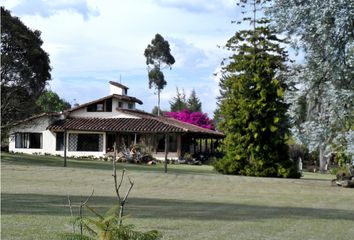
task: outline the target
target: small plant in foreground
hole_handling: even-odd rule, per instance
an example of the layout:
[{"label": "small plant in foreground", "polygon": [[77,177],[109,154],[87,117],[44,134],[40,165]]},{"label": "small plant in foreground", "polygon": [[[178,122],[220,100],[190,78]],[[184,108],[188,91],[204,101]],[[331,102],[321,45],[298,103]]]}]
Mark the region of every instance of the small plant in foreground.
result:
[{"label": "small plant in foreground", "polygon": [[146,232],[141,232],[134,230],[134,225],[124,225],[120,224],[121,220],[117,213],[121,205],[116,205],[111,208],[103,215],[99,213],[93,208],[86,205],[86,208],[92,212],[96,217],[77,217],[75,220],[75,224],[79,226],[83,226],[84,231],[87,233],[86,235],[77,233],[69,233],[63,235],[63,239],[68,240],[74,240],[78,239],[87,240],[148,240],[157,240],[161,238],[161,234],[157,231],[153,230]]}]

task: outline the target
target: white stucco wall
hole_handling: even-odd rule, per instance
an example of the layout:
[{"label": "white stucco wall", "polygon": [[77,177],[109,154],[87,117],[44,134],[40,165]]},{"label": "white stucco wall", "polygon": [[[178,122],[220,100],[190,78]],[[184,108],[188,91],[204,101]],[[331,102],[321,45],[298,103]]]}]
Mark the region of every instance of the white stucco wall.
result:
[{"label": "white stucco wall", "polygon": [[[127,114],[121,112],[117,110],[118,106],[118,101],[120,100],[113,98],[112,105],[112,112],[87,112],[87,108],[86,107],[78,109],[70,113],[70,117],[75,117],[94,118],[136,118],[138,117]],[[123,102],[123,107],[124,109],[128,109],[128,104],[127,102]],[[134,103],[134,108],[132,109],[135,109],[135,105]]]},{"label": "white stucco wall", "polygon": [[[41,118],[35,119],[27,123],[22,124],[15,127],[11,131],[9,142],[9,151],[27,153],[31,154],[36,153],[42,154],[47,153],[54,154],[56,145],[55,144],[55,134],[50,131],[46,129],[50,123],[50,117],[46,116]],[[42,133],[42,149],[34,148],[15,148],[15,132],[24,133]]]},{"label": "white stucco wall", "polygon": [[110,95],[115,94],[122,95],[126,95],[124,89],[121,88],[113,85],[111,83],[109,86]]},{"label": "white stucco wall", "polygon": [[114,109],[112,112],[87,112],[85,107],[84,109],[79,109],[70,113],[70,117],[79,118],[79,117],[88,118],[137,118],[137,117],[120,112]]}]

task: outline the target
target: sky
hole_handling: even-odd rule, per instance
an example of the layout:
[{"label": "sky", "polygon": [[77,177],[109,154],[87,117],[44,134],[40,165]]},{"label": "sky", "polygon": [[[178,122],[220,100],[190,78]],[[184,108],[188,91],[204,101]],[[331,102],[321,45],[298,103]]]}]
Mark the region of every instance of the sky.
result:
[{"label": "sky", "polygon": [[172,54],[176,61],[172,68],[163,70],[167,84],[161,94],[161,108],[169,111],[169,103],[176,94],[176,88],[183,89],[188,97],[194,88],[202,104],[202,110],[212,116],[216,106],[216,98],[219,93],[218,79],[215,75],[220,69],[220,62],[231,53],[220,47],[235,33],[237,25],[231,24],[232,20],[239,19],[239,13],[234,0],[124,0],[0,0],[1,5],[10,10],[13,15],[19,17],[26,26],[42,32],[43,48],[50,56],[52,71],[48,87],[71,104],[78,103],[80,104],[109,95],[109,81],[120,82],[129,87],[128,95],[137,97],[145,103],[137,108],[150,112],[157,103],[156,91],[148,87],[147,69],[144,54],[144,50],[157,33],[161,34],[170,44]]}]

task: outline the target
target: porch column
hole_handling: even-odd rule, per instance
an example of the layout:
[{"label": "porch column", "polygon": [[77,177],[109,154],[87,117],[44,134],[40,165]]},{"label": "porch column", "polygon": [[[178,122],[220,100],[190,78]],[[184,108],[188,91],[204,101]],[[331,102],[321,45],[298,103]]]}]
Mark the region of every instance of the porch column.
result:
[{"label": "porch column", "polygon": [[180,158],[181,156],[181,135],[179,134],[178,133],[176,137],[177,137],[176,141],[177,139],[177,157]]},{"label": "porch column", "polygon": [[199,141],[199,154],[201,154],[203,150],[202,147],[202,138],[200,138]]},{"label": "porch column", "polygon": [[64,167],[67,167],[67,131],[68,130],[64,129]]},{"label": "porch column", "polygon": [[[113,162],[117,160],[117,153],[118,149],[119,137],[116,131],[115,135],[115,139],[113,145],[113,152],[114,150],[113,156],[113,160],[112,160]],[[114,163],[113,164],[114,166]]]},{"label": "porch column", "polygon": [[214,153],[213,152],[213,140],[211,137],[210,142],[210,154]]},{"label": "porch column", "polygon": [[206,137],[205,142],[205,153],[208,154],[208,140]]},{"label": "porch column", "polygon": [[165,173],[167,173],[167,161],[168,151],[169,135],[167,134],[165,134],[165,154],[164,169]]}]

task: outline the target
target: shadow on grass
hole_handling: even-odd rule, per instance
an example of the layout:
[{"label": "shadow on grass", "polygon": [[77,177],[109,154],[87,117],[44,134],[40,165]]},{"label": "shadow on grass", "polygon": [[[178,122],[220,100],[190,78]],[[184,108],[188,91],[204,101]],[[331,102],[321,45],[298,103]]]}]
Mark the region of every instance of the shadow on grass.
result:
[{"label": "shadow on grass", "polygon": [[[281,207],[238,204],[175,200],[142,198],[129,198],[127,203],[125,212],[135,218],[183,219],[208,220],[217,220],[236,221],[249,220],[254,221],[279,218],[287,218],[326,219],[337,219],[354,221],[354,211],[335,209],[302,208],[296,207]],[[68,205],[68,201],[66,196],[58,195],[22,194],[16,194],[2,193],[2,199],[1,212],[5,215],[21,214],[40,215],[69,216],[70,212]],[[117,202],[116,197],[111,197],[93,196],[89,203],[90,206],[95,207],[98,211],[103,213],[110,207]],[[86,197],[71,196],[70,198],[73,205],[73,209],[77,211],[76,205]]]},{"label": "shadow on grass", "polygon": [[[63,157],[51,156],[36,155],[22,154],[13,154],[1,152],[1,160],[2,164],[20,165],[27,166],[38,166],[59,167],[63,167],[64,162]],[[76,159],[68,158],[67,163],[67,168],[97,169],[98,170],[112,170],[112,162],[102,161],[90,159]],[[200,175],[217,174],[216,172],[194,166],[190,168],[185,167],[179,168],[174,165],[169,165],[168,169],[168,173],[177,174],[196,174]],[[116,163],[120,167],[132,171],[159,172],[164,173],[164,169],[162,164],[152,165],[138,164],[120,163]]]}]

